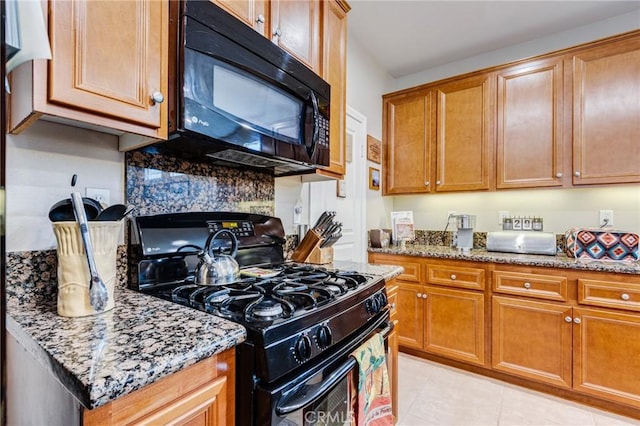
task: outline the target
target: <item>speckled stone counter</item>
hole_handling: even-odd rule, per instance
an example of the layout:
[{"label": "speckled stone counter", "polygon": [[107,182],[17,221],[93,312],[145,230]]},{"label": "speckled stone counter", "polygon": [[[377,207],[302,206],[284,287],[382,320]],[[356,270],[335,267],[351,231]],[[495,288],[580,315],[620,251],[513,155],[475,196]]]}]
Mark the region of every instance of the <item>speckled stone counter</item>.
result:
[{"label": "speckled stone counter", "polygon": [[498,263],[518,265],[547,267],[629,274],[640,274],[640,262],[629,262],[576,260],[563,254],[558,254],[554,256],[491,252],[484,249],[473,249],[469,254],[458,253],[457,249],[446,246],[426,245],[417,245],[407,244],[403,250],[400,246],[390,246],[386,248],[373,248],[369,247],[368,251],[372,253],[381,253],[436,258]]},{"label": "speckled stone counter", "polygon": [[126,289],[117,288],[115,296],[116,305],[114,309],[98,315],[74,318],[65,318],[57,315],[55,300],[33,297],[9,295],[7,302],[7,329],[27,351],[32,354],[87,408],[95,408],[206,358],[235,346],[246,339],[246,330],[242,326],[215,316]]},{"label": "speckled stone counter", "polygon": [[403,268],[393,265],[380,265],[365,263],[340,261],[337,261],[329,265],[322,265],[330,269],[334,269],[348,271],[356,271],[360,273],[374,275],[382,276],[384,280],[389,280],[399,275],[403,272]]}]

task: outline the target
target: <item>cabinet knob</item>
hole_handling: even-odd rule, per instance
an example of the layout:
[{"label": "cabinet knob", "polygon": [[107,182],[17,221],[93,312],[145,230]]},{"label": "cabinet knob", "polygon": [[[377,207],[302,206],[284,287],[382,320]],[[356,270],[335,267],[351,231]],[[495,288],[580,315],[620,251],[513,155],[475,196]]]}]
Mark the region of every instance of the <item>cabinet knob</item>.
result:
[{"label": "cabinet knob", "polygon": [[529,289],[531,288],[531,284],[529,282],[525,282],[523,286],[525,287],[523,288]]},{"label": "cabinet knob", "polygon": [[425,183],[425,186],[429,186],[430,184],[430,182],[429,181],[425,181],[424,185]]},{"label": "cabinet knob", "polygon": [[562,178],[563,174],[559,172],[555,174],[556,178]]},{"label": "cabinet knob", "polygon": [[625,293],[621,294],[621,299],[626,301],[630,299],[630,298],[629,294]]},{"label": "cabinet knob", "polygon": [[278,37],[280,37],[282,33],[280,28],[279,28],[274,31],[273,36]]},{"label": "cabinet knob", "polygon": [[164,96],[161,92],[157,91],[151,95],[151,100],[153,104],[159,104],[163,102],[164,100]]},{"label": "cabinet knob", "polygon": [[437,185],[440,185],[441,183],[440,179],[439,181],[438,179],[436,182]]},{"label": "cabinet knob", "polygon": [[450,278],[452,279],[450,280],[456,280],[457,278],[458,277],[454,274],[452,274]]},{"label": "cabinet knob", "polygon": [[259,23],[265,23],[265,19],[264,15],[260,14],[259,14],[256,19],[256,22]]},{"label": "cabinet knob", "polygon": [[392,311],[394,309],[396,309],[396,303],[392,303],[391,306]]},{"label": "cabinet knob", "polygon": [[567,317],[566,315],[565,320],[567,323],[571,323],[573,321],[572,317],[568,316]]},{"label": "cabinet knob", "polygon": [[417,298],[421,298],[422,297],[422,293],[417,293]]},{"label": "cabinet knob", "polygon": [[581,175],[582,174],[578,171],[575,171],[574,174],[575,177],[580,177]]},{"label": "cabinet knob", "polygon": [[422,296],[423,299],[426,299],[427,298],[427,294],[425,292]]},{"label": "cabinet knob", "polygon": [[578,317],[574,318],[574,320],[573,320],[575,324],[580,324],[581,322],[580,318],[576,318]]}]

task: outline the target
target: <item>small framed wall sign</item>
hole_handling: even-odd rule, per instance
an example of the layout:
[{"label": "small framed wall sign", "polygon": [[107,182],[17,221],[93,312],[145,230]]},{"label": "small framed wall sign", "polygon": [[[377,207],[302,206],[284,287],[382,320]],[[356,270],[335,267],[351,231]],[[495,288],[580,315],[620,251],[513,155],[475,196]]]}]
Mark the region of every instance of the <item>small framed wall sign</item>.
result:
[{"label": "small framed wall sign", "polygon": [[367,159],[378,164],[382,163],[381,162],[381,141],[375,138],[370,135],[367,135]]},{"label": "small framed wall sign", "polygon": [[380,180],[381,178],[379,169],[371,167],[369,167],[369,189],[374,190],[380,190]]}]

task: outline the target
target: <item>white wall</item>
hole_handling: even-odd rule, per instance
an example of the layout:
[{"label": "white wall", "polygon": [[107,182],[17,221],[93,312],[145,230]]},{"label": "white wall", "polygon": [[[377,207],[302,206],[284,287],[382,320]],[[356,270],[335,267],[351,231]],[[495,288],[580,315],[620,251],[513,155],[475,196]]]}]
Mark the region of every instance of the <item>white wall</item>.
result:
[{"label": "white wall", "polygon": [[393,91],[399,90],[457,75],[530,57],[566,48],[630,31],[640,28],[640,9],[636,11],[569,30],[515,45],[447,64],[395,79],[393,83]]},{"label": "white wall", "polygon": [[124,154],[118,151],[118,140],[117,136],[40,120],[19,135],[7,135],[6,160],[6,252],[51,249],[56,247],[55,237],[48,216],[49,209],[55,202],[69,197],[71,190],[70,182],[73,174],[78,174],[76,188],[84,195],[85,187],[109,189],[110,193],[110,204],[122,203],[124,199]]}]

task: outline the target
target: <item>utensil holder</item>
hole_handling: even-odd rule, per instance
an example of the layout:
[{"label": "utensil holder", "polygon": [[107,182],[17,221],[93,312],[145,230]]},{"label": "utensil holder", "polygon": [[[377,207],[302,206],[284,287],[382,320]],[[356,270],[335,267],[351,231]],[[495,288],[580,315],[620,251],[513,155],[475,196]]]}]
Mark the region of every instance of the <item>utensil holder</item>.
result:
[{"label": "utensil holder", "polygon": [[[58,268],[57,266],[58,284],[57,311],[59,316],[70,317],[78,317],[99,314],[89,303],[89,294],[90,276],[87,259],[78,222],[66,221],[64,222],[53,222],[53,228],[57,243]],[[123,222],[95,221],[97,222],[89,222],[89,231],[93,245],[97,270],[107,288],[109,297],[106,308],[103,312],[111,310],[115,306],[114,291],[117,269],[117,249],[122,230]]]}]

